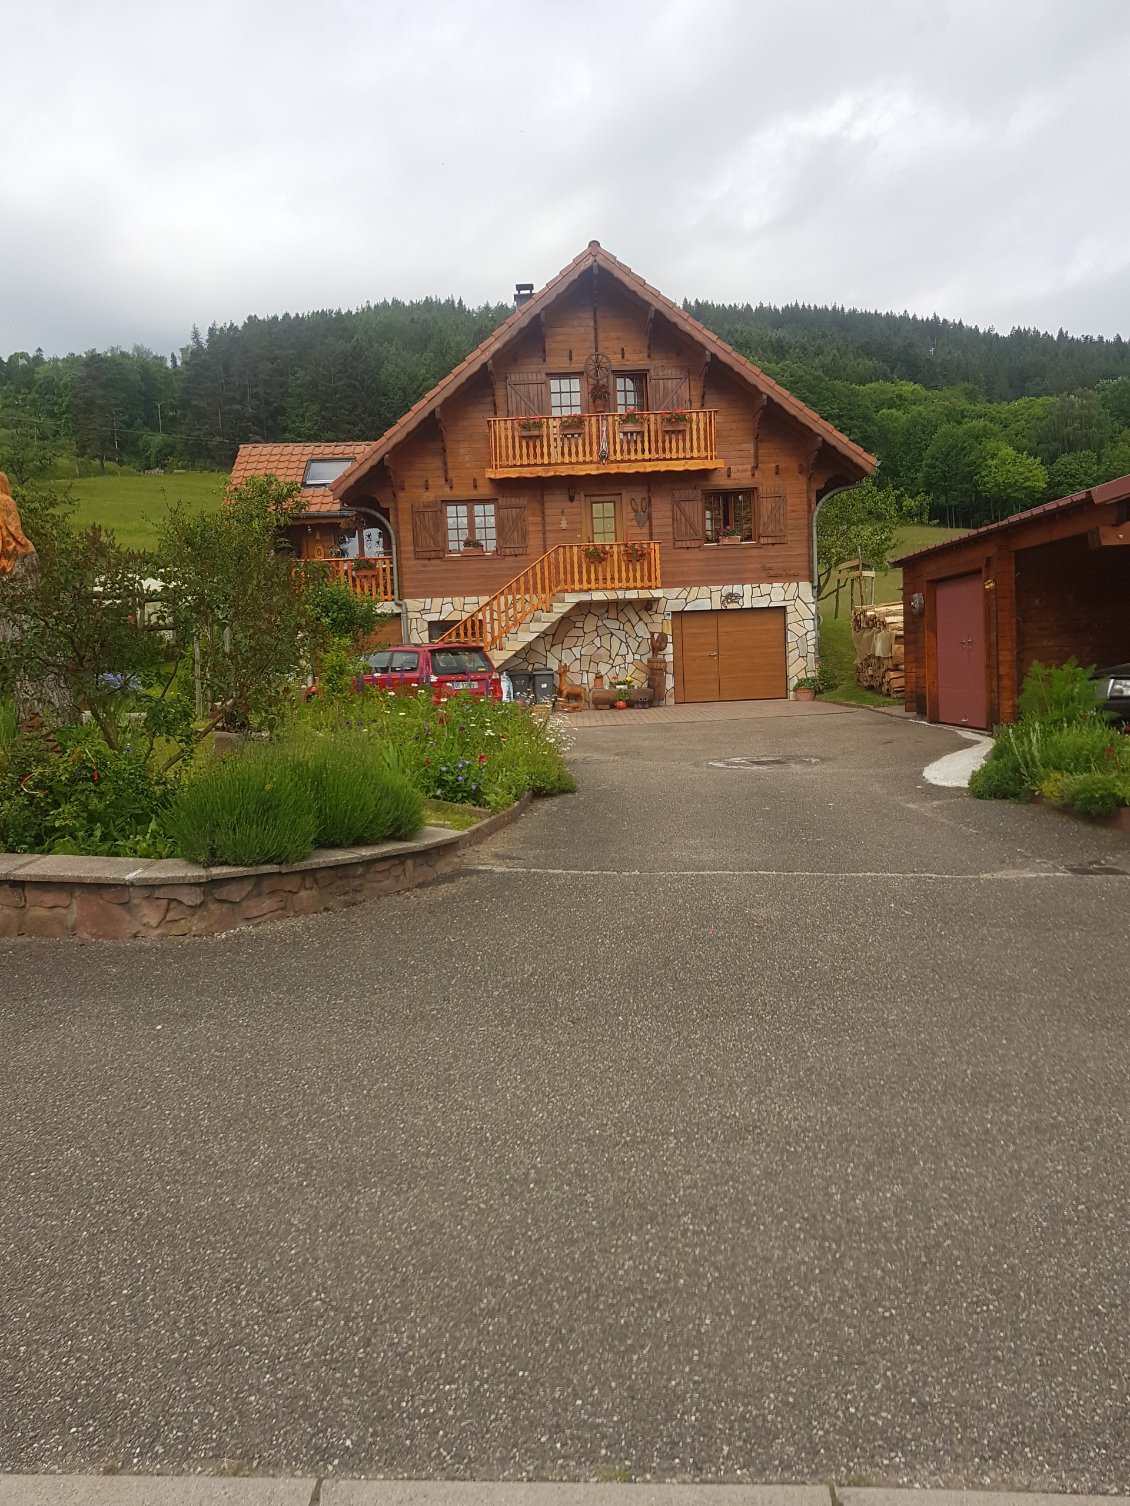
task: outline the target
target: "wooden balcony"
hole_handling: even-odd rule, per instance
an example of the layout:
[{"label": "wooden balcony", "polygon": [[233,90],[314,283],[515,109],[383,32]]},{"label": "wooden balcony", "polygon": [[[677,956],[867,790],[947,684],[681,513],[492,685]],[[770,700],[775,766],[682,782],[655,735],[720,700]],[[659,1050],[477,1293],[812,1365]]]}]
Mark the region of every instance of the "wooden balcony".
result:
[{"label": "wooden balcony", "polygon": [[379,602],[390,602],[396,599],[392,560],[388,557],[350,559],[328,559],[317,562],[321,568],[328,573],[330,579],[344,583],[360,596]]},{"label": "wooden balcony", "polygon": [[561,598],[586,595],[630,598],[644,596],[661,588],[660,547],[656,541],[602,545],[568,543],[551,549],[444,634],[442,641],[482,643],[488,650],[497,650],[537,614],[553,612],[555,597],[562,612],[569,604]]},{"label": "wooden balcony", "polygon": [[513,417],[489,419],[490,461],[487,476],[493,479],[556,474],[606,474],[621,471],[661,471],[707,469],[719,464],[716,453],[716,411],[712,409],[687,409],[684,421],[674,420],[662,412],[585,414],[565,417]]}]

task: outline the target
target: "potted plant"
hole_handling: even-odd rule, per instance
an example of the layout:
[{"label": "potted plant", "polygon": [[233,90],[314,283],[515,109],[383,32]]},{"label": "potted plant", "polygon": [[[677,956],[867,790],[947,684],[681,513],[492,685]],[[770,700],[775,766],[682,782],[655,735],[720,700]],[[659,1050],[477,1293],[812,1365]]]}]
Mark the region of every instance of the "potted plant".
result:
[{"label": "potted plant", "polygon": [[633,692],[635,688],[633,680],[629,677],[620,677],[613,680],[613,688],[617,695],[616,708],[621,710],[630,708]]},{"label": "potted plant", "polygon": [[611,554],[611,546],[604,544],[591,543],[583,547],[583,556],[589,563],[598,565],[607,562]]},{"label": "potted plant", "polygon": [[627,409],[619,414],[619,431],[622,436],[638,436],[642,435],[646,415],[636,409]]},{"label": "potted plant", "polygon": [[820,687],[821,682],[818,676],[805,676],[797,679],[794,685],[794,698],[799,701],[813,701]]},{"label": "potted plant", "polygon": [[528,440],[535,440],[541,438],[544,428],[544,420],[539,417],[526,417],[518,419],[517,424],[518,435],[522,438]]},{"label": "potted plant", "polygon": [[690,416],[687,410],[678,409],[674,410],[665,410],[662,414],[662,421],[665,432],[670,433],[685,433],[690,420]]},{"label": "potted plant", "polygon": [[562,435],[577,435],[583,433],[585,426],[585,415],[580,413],[562,415],[559,421],[559,427]]},{"label": "potted plant", "polygon": [[483,552],[485,548],[483,541],[475,537],[467,536],[462,542],[462,548],[464,552]]},{"label": "potted plant", "polygon": [[645,562],[649,556],[649,548],[645,542],[634,540],[623,544],[623,557],[626,562],[636,564]]},{"label": "potted plant", "polygon": [[595,412],[604,412],[610,396],[610,390],[606,382],[596,381],[589,386],[589,395],[591,406]]},{"label": "potted plant", "polygon": [[721,529],[719,535],[719,542],[724,545],[735,545],[743,542],[740,530],[736,527],[731,525]]}]

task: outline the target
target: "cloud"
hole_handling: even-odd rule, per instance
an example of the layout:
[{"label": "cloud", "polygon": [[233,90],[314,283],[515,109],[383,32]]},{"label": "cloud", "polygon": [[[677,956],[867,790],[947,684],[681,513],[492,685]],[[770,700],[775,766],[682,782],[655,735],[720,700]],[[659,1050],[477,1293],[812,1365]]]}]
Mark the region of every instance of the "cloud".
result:
[{"label": "cloud", "polygon": [[508,299],[516,279],[543,283],[594,236],[673,298],[829,302],[940,313],[1002,328],[1021,322],[1105,333],[1130,330],[1130,211],[1119,188],[1127,134],[1121,99],[1130,67],[1130,13],[1120,0],[978,4],[877,0],[865,10],[836,3],[655,2],[646,9],[582,0],[564,8],[500,0],[405,3],[202,3],[170,9],[124,0],[107,7],[52,0],[23,15],[7,38],[6,138],[0,173],[7,229],[0,241],[0,350],[145,344],[163,352],[185,343],[192,324],[395,297],[456,293],[473,302]]}]

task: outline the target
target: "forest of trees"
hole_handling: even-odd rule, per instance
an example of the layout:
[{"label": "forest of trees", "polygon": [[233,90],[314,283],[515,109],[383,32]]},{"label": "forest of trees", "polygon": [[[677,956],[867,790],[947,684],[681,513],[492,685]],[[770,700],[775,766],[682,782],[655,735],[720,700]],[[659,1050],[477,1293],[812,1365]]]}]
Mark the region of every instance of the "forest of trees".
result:
[{"label": "forest of trees", "polygon": [[[1006,336],[942,319],[798,305],[781,307],[687,303],[684,308],[880,459],[880,479],[904,493],[925,498],[936,521],[969,527],[1130,471],[1130,345],[1123,341],[1016,329]],[[214,326],[167,358],[138,347],[56,357],[17,352],[0,361],[0,467],[19,481],[74,475],[82,462],[147,470],[175,467],[228,469],[241,441],[376,438],[509,314],[509,305],[469,308],[460,300],[385,301],[355,310],[249,318],[241,325]]]}]

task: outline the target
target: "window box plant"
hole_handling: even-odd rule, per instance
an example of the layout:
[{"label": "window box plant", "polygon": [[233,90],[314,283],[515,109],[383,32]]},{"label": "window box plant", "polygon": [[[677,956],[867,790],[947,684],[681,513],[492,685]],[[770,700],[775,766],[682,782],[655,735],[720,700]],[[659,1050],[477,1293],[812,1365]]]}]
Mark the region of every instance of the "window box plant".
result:
[{"label": "window box plant", "polygon": [[637,410],[626,409],[619,416],[619,430],[621,435],[642,435],[646,415]]},{"label": "window box plant", "polygon": [[544,431],[544,422],[543,418],[527,417],[518,419],[517,426],[519,437],[528,440],[535,440],[540,438]]},{"label": "window box plant", "polygon": [[605,544],[590,543],[583,548],[583,555],[586,561],[592,564],[604,564],[610,558],[612,551],[612,546]]},{"label": "window box plant", "polygon": [[731,526],[721,529],[719,536],[719,542],[723,545],[734,545],[741,544],[743,540],[740,530],[735,527]]},{"label": "window box plant", "polygon": [[485,546],[482,540],[469,536],[462,541],[462,548],[464,552],[484,552]]},{"label": "window box plant", "polygon": [[664,430],[669,433],[685,433],[690,421],[690,415],[686,410],[678,409],[676,410],[666,410],[661,414]]},{"label": "window box plant", "polygon": [[573,435],[583,433],[585,425],[585,416],[581,413],[561,415],[559,422],[560,432],[565,435]]},{"label": "window box plant", "polygon": [[626,562],[638,564],[646,561],[649,556],[649,549],[647,544],[641,541],[635,540],[626,543],[623,547],[623,556]]}]

